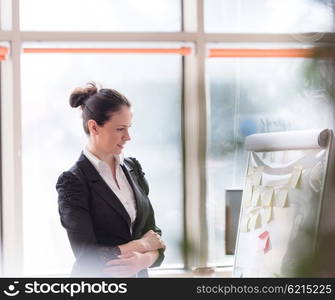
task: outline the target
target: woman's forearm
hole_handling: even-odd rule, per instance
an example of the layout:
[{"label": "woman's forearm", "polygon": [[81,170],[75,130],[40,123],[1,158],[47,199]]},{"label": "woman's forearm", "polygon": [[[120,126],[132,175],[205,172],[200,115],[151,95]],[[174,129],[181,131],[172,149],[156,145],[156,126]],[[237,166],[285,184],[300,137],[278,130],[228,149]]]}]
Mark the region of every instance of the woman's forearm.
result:
[{"label": "woman's forearm", "polygon": [[135,240],[118,246],[121,252],[121,254],[124,254],[128,252],[133,251],[142,253],[145,257],[147,267],[150,267],[156,261],[159,256],[159,254],[158,250],[154,250],[148,251],[146,250],[144,245],[141,242],[141,240]]},{"label": "woman's forearm", "polygon": [[134,240],[124,244],[118,246],[122,255],[128,252],[133,251],[141,253],[145,253],[149,251],[153,251],[161,248],[165,248],[165,245],[159,234],[158,234],[152,230],[150,230],[144,234],[140,239]]},{"label": "woman's forearm", "polygon": [[118,246],[120,250],[121,254],[124,254],[128,252],[133,251],[143,253],[147,251],[144,244],[143,244],[141,240],[134,240],[125,244],[119,245]]}]

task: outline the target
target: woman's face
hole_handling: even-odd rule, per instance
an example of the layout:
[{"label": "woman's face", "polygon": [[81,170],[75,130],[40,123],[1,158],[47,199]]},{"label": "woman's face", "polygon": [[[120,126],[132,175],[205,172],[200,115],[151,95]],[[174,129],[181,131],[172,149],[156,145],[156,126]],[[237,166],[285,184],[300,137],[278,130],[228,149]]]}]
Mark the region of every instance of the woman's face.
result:
[{"label": "woman's face", "polygon": [[106,155],[112,154],[117,155],[121,153],[127,141],[131,139],[128,131],[132,121],[132,114],[128,106],[123,105],[119,112],[113,113],[111,119],[102,126],[97,125],[95,137],[96,146]]}]

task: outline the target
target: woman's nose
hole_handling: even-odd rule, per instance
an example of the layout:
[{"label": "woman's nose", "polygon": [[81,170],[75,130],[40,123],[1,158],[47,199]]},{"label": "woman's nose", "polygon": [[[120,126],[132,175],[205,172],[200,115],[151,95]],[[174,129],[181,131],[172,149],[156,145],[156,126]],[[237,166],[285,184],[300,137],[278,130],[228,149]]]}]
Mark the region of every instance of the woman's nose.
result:
[{"label": "woman's nose", "polygon": [[130,135],[128,131],[126,131],[124,136],[123,137],[124,140],[126,141],[131,140],[131,139]]}]

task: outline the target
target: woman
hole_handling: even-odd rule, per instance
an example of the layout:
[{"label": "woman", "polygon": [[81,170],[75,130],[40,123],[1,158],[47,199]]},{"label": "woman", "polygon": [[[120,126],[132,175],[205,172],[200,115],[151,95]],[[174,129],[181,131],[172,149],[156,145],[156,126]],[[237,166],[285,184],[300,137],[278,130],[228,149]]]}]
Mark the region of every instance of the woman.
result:
[{"label": "woman", "polygon": [[88,137],[88,142],[75,165],[68,171],[61,174],[56,186],[59,196],[58,200],[61,223],[66,229],[76,260],[71,275],[81,276],[147,277],[147,268],[160,265],[164,257],[165,246],[160,237],[161,231],[155,224],[154,213],[148,197],[149,189],[140,165],[135,158],[123,158],[122,151],[126,144],[130,139],[128,130],[131,125],[132,118],[130,102],[122,95],[113,89],[98,89],[92,82],[87,88],[74,90],[70,97],[70,104],[73,108],[81,106],[84,130]]}]

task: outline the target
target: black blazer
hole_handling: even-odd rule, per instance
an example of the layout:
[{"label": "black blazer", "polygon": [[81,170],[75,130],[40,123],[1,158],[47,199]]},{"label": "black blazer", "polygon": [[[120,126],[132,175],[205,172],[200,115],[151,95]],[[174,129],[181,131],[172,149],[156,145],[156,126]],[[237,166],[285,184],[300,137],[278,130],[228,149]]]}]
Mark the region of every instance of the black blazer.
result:
[{"label": "black blazer", "polygon": [[[61,173],[56,186],[59,195],[58,199],[60,219],[67,232],[72,249],[76,259],[72,271],[72,276],[91,276],[96,277],[107,276],[101,272],[106,262],[120,253],[117,246],[139,238],[149,230],[153,230],[161,235],[161,230],[156,226],[153,209],[147,196],[148,190],[143,184],[141,178],[144,179],[144,175],[137,160],[125,159],[122,168],[133,190],[135,196],[137,213],[133,228],[132,235],[130,231],[131,219],[120,201],[83,153],[75,164],[69,171]],[[152,267],[159,266],[164,258],[164,250],[159,250],[160,255]],[[147,277],[147,270],[143,270],[137,275],[141,277]]]}]

